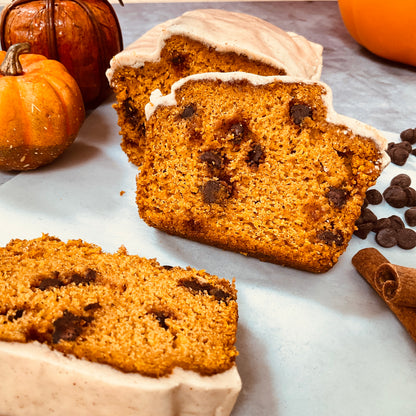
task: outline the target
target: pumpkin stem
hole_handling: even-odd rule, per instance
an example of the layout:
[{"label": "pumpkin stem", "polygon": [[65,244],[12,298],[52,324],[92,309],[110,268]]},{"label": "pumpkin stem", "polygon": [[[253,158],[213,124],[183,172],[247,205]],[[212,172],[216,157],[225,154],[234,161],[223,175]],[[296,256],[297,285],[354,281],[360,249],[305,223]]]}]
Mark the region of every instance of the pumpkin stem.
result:
[{"label": "pumpkin stem", "polygon": [[5,57],[0,67],[0,74],[7,76],[13,76],[22,75],[23,71],[19,58],[21,54],[30,52],[30,45],[27,41],[23,43],[14,44],[10,46],[6,53]]}]

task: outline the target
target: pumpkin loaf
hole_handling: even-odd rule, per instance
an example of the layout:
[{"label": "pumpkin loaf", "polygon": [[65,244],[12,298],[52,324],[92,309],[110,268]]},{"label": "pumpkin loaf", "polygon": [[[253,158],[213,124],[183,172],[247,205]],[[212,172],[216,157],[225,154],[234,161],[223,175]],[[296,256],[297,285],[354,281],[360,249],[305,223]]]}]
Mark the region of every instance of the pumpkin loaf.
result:
[{"label": "pumpkin loaf", "polygon": [[107,72],[108,79],[116,95],[117,102],[115,108],[118,114],[118,123],[121,128],[122,142],[121,146],[133,163],[140,165],[145,141],[145,121],[144,108],[152,91],[159,88],[164,95],[168,93],[173,82],[185,76],[196,73],[217,71],[221,72],[242,71],[265,75],[290,75],[319,80],[322,66],[322,46],[312,42],[294,33],[288,33],[265,21],[254,16],[222,10],[209,9],[207,10],[194,10],[156,26],[111,60],[111,66]]},{"label": "pumpkin loaf", "polygon": [[331,268],[346,248],[355,228],[368,187],[372,186],[388,161],[386,141],[375,129],[334,112],[331,101],[331,91],[326,84],[287,77],[267,77],[236,72],[192,75],[174,84],[170,95],[162,96],[156,91],[146,109],[148,118],[146,139],[148,143],[144,162],[137,180],[137,203],[141,218],[150,225],[172,234],[257,257],[264,260],[312,272],[324,272]]},{"label": "pumpkin loaf", "polygon": [[105,253],[97,246],[76,239],[65,243],[54,237],[45,235],[33,240],[12,240],[6,247],[0,248],[0,369],[3,381],[0,391],[0,414],[9,416],[32,415],[138,415],[142,416],[187,415],[229,415],[240,389],[240,381],[235,364],[237,352],[234,346],[238,313],[235,284],[196,269],[164,266],[155,261],[128,254],[123,246],[114,254]]}]

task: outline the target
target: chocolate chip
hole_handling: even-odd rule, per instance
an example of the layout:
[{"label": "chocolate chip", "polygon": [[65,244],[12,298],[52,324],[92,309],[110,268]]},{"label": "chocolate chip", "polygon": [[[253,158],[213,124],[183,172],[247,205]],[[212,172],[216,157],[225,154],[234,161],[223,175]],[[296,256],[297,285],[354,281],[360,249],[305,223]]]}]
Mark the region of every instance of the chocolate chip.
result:
[{"label": "chocolate chip", "polygon": [[139,121],[138,109],[136,108],[133,100],[130,97],[128,98],[122,102],[122,111],[124,114],[126,119],[129,123],[133,125],[138,123]]},{"label": "chocolate chip", "polygon": [[50,342],[50,334],[45,332],[42,332],[36,327],[33,326],[26,329],[25,334],[26,340],[27,342],[32,341],[37,341],[40,343],[45,343]]},{"label": "chocolate chip", "polygon": [[97,272],[95,270],[88,268],[87,268],[84,273],[84,277],[87,282],[94,282],[96,280]]},{"label": "chocolate chip", "polygon": [[70,275],[69,279],[69,283],[74,283],[77,285],[85,285],[90,284],[90,283],[95,281],[96,277],[96,272],[93,270],[88,268],[84,273],[85,274],[74,273]]},{"label": "chocolate chip", "polygon": [[290,107],[290,116],[292,120],[296,125],[300,125],[304,119],[304,118],[308,117],[312,118],[312,108],[305,104],[295,104]]},{"label": "chocolate chip", "polygon": [[397,232],[397,244],[400,248],[405,249],[413,249],[416,245],[416,233],[413,229],[405,228]]},{"label": "chocolate chip", "polygon": [[18,309],[15,314],[14,317],[14,319],[18,319],[22,317],[24,312],[24,309]]},{"label": "chocolate chip", "polygon": [[335,232],[333,232],[329,230],[323,230],[325,231],[320,231],[317,235],[318,238],[328,245],[332,245],[333,243],[337,246],[341,246],[344,242],[344,238],[342,234],[339,230]]},{"label": "chocolate chip", "polygon": [[246,128],[245,123],[239,122],[238,122],[231,124],[231,125],[229,129],[230,132],[233,137],[233,141],[238,144],[239,143],[244,139],[246,131]]},{"label": "chocolate chip", "polygon": [[406,210],[404,214],[405,220],[409,226],[414,227],[416,226],[416,208],[410,208]]},{"label": "chocolate chip", "polygon": [[24,312],[24,309],[18,309],[13,315],[9,315],[7,320],[11,322],[22,317]]},{"label": "chocolate chip", "polygon": [[369,204],[373,205],[377,205],[381,203],[383,199],[382,194],[376,189],[371,189],[366,192],[366,199]]},{"label": "chocolate chip", "polygon": [[395,185],[387,187],[383,193],[383,196],[387,203],[393,207],[396,208],[402,208],[407,205],[406,204],[407,200],[407,196],[405,192],[400,186]]},{"label": "chocolate chip", "polygon": [[391,159],[392,163],[393,163],[399,166],[403,166],[406,162],[408,158],[409,154],[406,150],[398,148],[394,150],[393,149]]},{"label": "chocolate chip", "polygon": [[416,191],[414,188],[408,187],[403,189],[406,194],[407,197],[406,204],[407,207],[412,207],[416,206]]},{"label": "chocolate chip", "polygon": [[84,307],[84,311],[96,310],[101,308],[101,306],[98,302],[94,302],[89,304]]},{"label": "chocolate chip", "polygon": [[77,273],[73,273],[69,278],[70,283],[74,283],[78,285],[79,284],[83,284],[84,282],[84,277]]},{"label": "chocolate chip", "polygon": [[410,128],[405,130],[400,133],[400,137],[402,141],[406,141],[410,143],[411,144],[415,144],[416,142],[416,128]]},{"label": "chocolate chip", "polygon": [[183,279],[179,281],[179,285],[184,287],[190,289],[191,291],[204,293],[205,292],[212,296],[214,296],[217,301],[220,302],[222,301],[227,302],[229,298],[233,299],[233,296],[229,293],[220,288],[218,288],[211,284],[207,282],[202,282],[196,278],[191,278],[189,279]]},{"label": "chocolate chip", "polygon": [[391,228],[384,228],[379,231],[376,235],[376,242],[381,246],[385,248],[389,248],[395,246],[397,243],[397,231]]},{"label": "chocolate chip", "polygon": [[376,232],[376,233],[382,229],[387,228],[393,228],[393,223],[390,218],[381,218],[377,220],[373,227],[373,229],[372,231]]},{"label": "chocolate chip", "polygon": [[221,181],[217,180],[210,180],[202,185],[201,189],[203,200],[204,202],[209,204],[216,203],[220,204],[225,202],[230,196],[230,192],[227,185]]},{"label": "chocolate chip", "polygon": [[391,215],[393,216],[388,217],[391,223],[391,227],[389,228],[392,228],[396,230],[399,230],[405,228],[405,225],[403,221],[400,217],[396,215]]},{"label": "chocolate chip", "polygon": [[412,150],[412,146],[409,142],[405,141],[403,141],[399,143],[396,143],[396,147],[402,148],[403,149],[410,153]]},{"label": "chocolate chip", "polygon": [[411,179],[409,175],[405,174],[400,174],[398,175],[397,175],[391,180],[390,185],[393,186],[400,186],[401,188],[405,188],[410,186],[411,182]]},{"label": "chocolate chip", "polygon": [[74,283],[78,285],[90,284],[90,283],[95,281],[97,272],[89,268],[82,273],[73,272],[60,274],[58,271],[53,272],[52,275],[53,277],[48,278],[44,278],[37,287],[38,288],[43,291],[52,288],[58,288],[64,286],[68,284]]},{"label": "chocolate chip", "polygon": [[400,146],[400,144],[393,143],[389,143],[388,147],[387,152],[391,159],[391,162],[397,165],[402,166],[405,164],[409,156],[410,152],[406,149]]},{"label": "chocolate chip", "polygon": [[196,112],[196,107],[194,104],[190,104],[186,106],[185,107],[181,114],[181,118],[186,119],[192,117]]},{"label": "chocolate chip", "polygon": [[173,266],[167,265],[163,265],[162,267],[167,270],[169,270],[173,269]]},{"label": "chocolate chip", "polygon": [[223,301],[227,303],[229,298],[230,298],[230,294],[223,290],[224,289],[215,288],[215,287],[209,291],[209,293],[210,295],[215,297],[215,299],[219,302]]},{"label": "chocolate chip", "polygon": [[167,313],[162,311],[152,311],[152,313],[155,317],[160,327],[166,330],[170,328],[169,327],[166,323],[166,319],[170,318],[170,314]]},{"label": "chocolate chip", "polygon": [[182,72],[189,69],[189,65],[188,60],[189,60],[188,56],[180,53],[176,51],[174,51],[170,60],[172,64],[176,71]]},{"label": "chocolate chip", "polygon": [[170,60],[173,65],[176,66],[181,66],[185,61],[186,60],[184,56],[180,54],[173,56]]},{"label": "chocolate chip", "polygon": [[339,157],[347,159],[351,159],[354,155],[354,152],[350,150],[346,150],[342,151],[334,149]]},{"label": "chocolate chip", "polygon": [[356,223],[356,224],[369,223],[374,223],[377,221],[377,217],[370,209],[366,208],[365,208],[361,210],[361,214],[359,218]]},{"label": "chocolate chip", "polygon": [[263,156],[264,152],[262,146],[259,144],[255,144],[252,148],[248,153],[247,162],[249,166],[253,166],[258,167]]},{"label": "chocolate chip", "polygon": [[57,288],[61,287],[65,285],[59,278],[46,278],[42,280],[38,287],[39,289],[43,291],[50,288],[54,287]]},{"label": "chocolate chip", "polygon": [[189,279],[183,279],[179,282],[181,286],[182,286],[195,291],[200,292],[208,291],[214,287],[208,283],[202,282],[195,278],[191,278]]},{"label": "chocolate chip", "polygon": [[357,229],[354,231],[354,235],[362,239],[366,239],[368,235],[372,230],[373,232],[374,224],[372,223],[364,223],[357,225]]},{"label": "chocolate chip", "polygon": [[345,204],[347,201],[348,193],[344,190],[340,188],[332,187],[332,185],[326,195],[329,201],[333,203],[333,205],[337,208],[342,208]]},{"label": "chocolate chip", "polygon": [[200,160],[207,163],[209,167],[216,168],[221,168],[222,164],[222,158],[220,154],[213,151],[204,151],[200,156]]},{"label": "chocolate chip", "polygon": [[53,343],[57,343],[61,340],[68,341],[73,341],[81,335],[84,325],[92,320],[92,317],[87,317],[77,316],[66,310],[65,310],[62,317],[55,320],[53,324],[54,330],[52,335],[52,339]]},{"label": "chocolate chip", "polygon": [[415,156],[416,156],[416,148],[412,150],[411,154]]}]

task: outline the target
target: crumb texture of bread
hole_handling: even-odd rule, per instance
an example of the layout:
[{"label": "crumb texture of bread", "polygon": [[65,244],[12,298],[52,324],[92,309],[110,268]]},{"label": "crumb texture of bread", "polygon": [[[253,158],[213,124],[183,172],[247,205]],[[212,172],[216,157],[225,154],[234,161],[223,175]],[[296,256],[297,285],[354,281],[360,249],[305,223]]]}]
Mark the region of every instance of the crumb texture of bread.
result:
[{"label": "crumb texture of bread", "polygon": [[0,341],[25,343],[37,341],[54,350],[96,363],[107,364],[125,373],[138,373],[145,376],[158,377],[168,375],[177,367],[204,375],[212,375],[226,371],[234,365],[237,354],[235,343],[238,315],[236,298],[237,294],[234,283],[199,270],[161,265],[155,260],[128,254],[124,247],[114,254],[104,253],[100,247],[78,240],[71,240],[66,243],[46,234],[39,238],[31,240],[12,240],[7,246],[0,248]]},{"label": "crumb texture of bread", "polygon": [[316,273],[329,270],[345,250],[352,235],[368,188],[374,184],[381,171],[382,151],[373,139],[355,134],[350,127],[328,121],[327,94],[326,86],[320,83],[283,80],[287,77],[261,77],[274,79],[258,86],[241,78],[227,81],[218,74],[218,79],[208,75],[187,78],[179,82],[180,86],[174,90],[176,105],[157,105],[147,124],[147,146],[145,160],[137,180],[137,202],[140,216],[150,225],[172,234],[246,254],[268,261]]},{"label": "crumb texture of bread", "polygon": [[114,105],[118,115],[118,123],[121,128],[120,133],[123,137],[122,148],[129,157],[129,161],[140,166],[142,159],[143,151],[145,144],[145,117],[144,108],[149,99],[151,92],[158,89],[164,94],[168,93],[174,82],[188,75],[207,72],[228,72],[239,71],[250,72],[261,75],[285,75],[285,71],[267,64],[250,59],[246,56],[231,52],[219,52],[201,42],[179,35],[173,35],[166,41],[161,53],[160,59],[155,62],[146,62],[144,66],[137,68],[125,66],[116,70],[111,82],[118,102]]}]

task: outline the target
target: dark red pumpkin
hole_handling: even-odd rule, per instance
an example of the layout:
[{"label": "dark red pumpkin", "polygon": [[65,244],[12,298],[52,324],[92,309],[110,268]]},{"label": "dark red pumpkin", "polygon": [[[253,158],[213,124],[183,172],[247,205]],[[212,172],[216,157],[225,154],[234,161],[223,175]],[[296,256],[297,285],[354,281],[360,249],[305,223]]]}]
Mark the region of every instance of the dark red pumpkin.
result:
[{"label": "dark red pumpkin", "polygon": [[0,21],[1,48],[6,51],[12,44],[27,42],[31,43],[31,52],[43,55],[48,58],[60,61],[77,82],[80,88],[85,106],[89,108],[97,107],[111,92],[105,73],[111,58],[123,49],[122,34],[116,13],[110,3],[106,0],[14,0],[3,9]]}]

